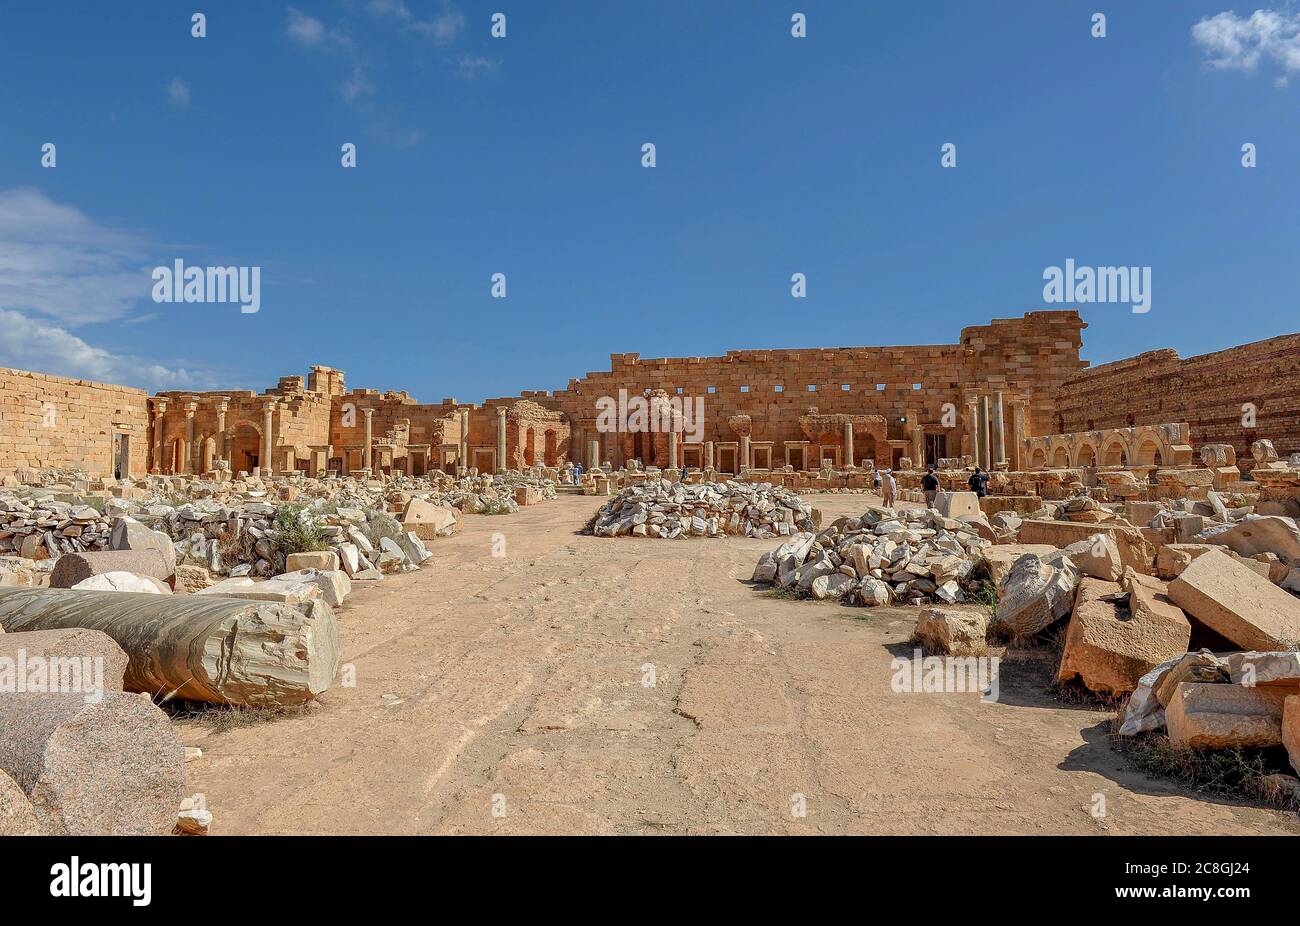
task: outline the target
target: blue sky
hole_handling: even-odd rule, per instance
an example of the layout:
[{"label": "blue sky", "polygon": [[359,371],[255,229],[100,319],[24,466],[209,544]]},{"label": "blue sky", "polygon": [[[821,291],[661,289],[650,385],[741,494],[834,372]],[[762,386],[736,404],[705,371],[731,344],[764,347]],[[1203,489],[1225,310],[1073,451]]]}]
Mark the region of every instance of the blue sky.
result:
[{"label": "blue sky", "polygon": [[[1151,266],[1152,311],[1135,315],[1124,305],[1085,306],[1085,358],[1098,363],[1168,346],[1186,356],[1296,330],[1300,263],[1296,228],[1300,186],[1300,10],[1285,3],[1262,15],[1228,0],[878,2],[874,0],[658,0],[651,4],[578,0],[339,0],[229,3],[7,4],[0,28],[0,364],[159,388],[264,388],[317,362],[346,369],[349,384],[466,401],[556,387],[607,364],[610,352],[639,351],[643,357],[722,354],[726,349],[955,342],[962,327],[1043,307],[1043,269],[1066,262]],[[226,304],[154,304],[150,270],[180,258],[188,264],[261,266],[262,309],[253,315]],[[808,14],[808,38],[790,37],[793,11]],[[940,168],[940,145],[957,144],[957,168]],[[808,298],[790,297],[793,272],[807,274]],[[508,298],[491,298],[490,276],[506,273]],[[208,15],[205,39],[189,35],[195,9]],[[490,37],[491,13],[506,13],[507,37]],[[340,166],[342,143],[357,144],[357,168]],[[1241,167],[1242,143],[1257,145],[1258,168]],[[1092,38],[1090,16],[1107,13],[1107,37]],[[43,143],[57,144],[57,167],[40,166]],[[657,167],[641,167],[642,143],[657,145]]]}]

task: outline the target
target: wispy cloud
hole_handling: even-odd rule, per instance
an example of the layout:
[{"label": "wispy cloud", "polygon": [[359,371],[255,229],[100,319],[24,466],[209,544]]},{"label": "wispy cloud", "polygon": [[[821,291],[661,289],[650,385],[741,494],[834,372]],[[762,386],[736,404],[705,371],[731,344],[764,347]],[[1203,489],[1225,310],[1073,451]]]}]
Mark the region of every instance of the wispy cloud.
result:
[{"label": "wispy cloud", "polygon": [[191,94],[190,89],[186,82],[177,77],[172,79],[168,86],[168,101],[173,105],[184,108],[189,106],[191,101]]},{"label": "wispy cloud", "polygon": [[460,11],[444,0],[440,7],[439,13],[428,19],[418,19],[403,0],[369,0],[367,10],[376,17],[393,19],[400,23],[405,29],[433,39],[436,43],[443,45],[451,43],[459,36],[465,25],[465,18]]},{"label": "wispy cloud", "polygon": [[133,305],[150,292],[150,272],[145,266],[149,243],[136,234],[104,227],[73,207],[55,203],[32,187],[0,191],[0,306],[36,311],[72,324],[108,321],[128,315]]},{"label": "wispy cloud", "polygon": [[173,368],[132,357],[119,355],[94,346],[55,323],[34,319],[16,311],[0,309],[0,366],[39,371],[53,375],[92,380],[155,390],[204,387],[208,382],[183,368]]},{"label": "wispy cloud", "polygon": [[1282,68],[1282,73],[1275,82],[1284,87],[1289,75],[1300,70],[1300,14],[1257,9],[1248,17],[1227,11],[1202,19],[1192,27],[1191,34],[1194,41],[1204,52],[1208,66],[1217,70],[1235,70],[1254,74],[1262,62],[1270,61]]},{"label": "wispy cloud", "polygon": [[362,67],[356,65],[351,76],[343,81],[340,85],[340,92],[344,100],[350,104],[362,97],[374,93],[374,87],[366,75]]},{"label": "wispy cloud", "polygon": [[304,13],[293,7],[289,7],[286,29],[286,33],[292,42],[303,47],[336,52],[347,52],[353,49],[353,40],[347,32],[339,28],[329,28],[319,19]]},{"label": "wispy cloud", "polygon": [[500,70],[501,60],[467,54],[462,54],[459,58],[457,65],[457,72],[460,77],[470,79],[496,73]]}]

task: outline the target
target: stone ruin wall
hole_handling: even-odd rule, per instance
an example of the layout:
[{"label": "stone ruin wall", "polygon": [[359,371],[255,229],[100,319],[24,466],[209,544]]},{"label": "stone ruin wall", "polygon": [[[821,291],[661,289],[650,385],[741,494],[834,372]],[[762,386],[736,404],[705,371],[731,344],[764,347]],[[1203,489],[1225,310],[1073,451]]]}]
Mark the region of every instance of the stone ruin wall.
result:
[{"label": "stone ruin wall", "polygon": [[129,475],[142,476],[148,464],[150,434],[148,396],[143,390],[9,369],[0,369],[0,471],[22,468],[72,468],[103,477],[113,473],[114,432],[128,437]]},{"label": "stone ruin wall", "polygon": [[[1233,444],[1239,466],[1244,470],[1252,466],[1251,442],[1263,438],[1272,439],[1282,457],[1300,451],[1300,334],[1292,334],[1183,359],[1173,350],[1159,350],[1089,369],[1066,381],[1057,395],[1057,419],[1048,433],[1087,431],[1181,421],[1190,423],[1192,447],[1208,443]],[[1244,402],[1256,406],[1256,428],[1247,430],[1242,424]]]}]

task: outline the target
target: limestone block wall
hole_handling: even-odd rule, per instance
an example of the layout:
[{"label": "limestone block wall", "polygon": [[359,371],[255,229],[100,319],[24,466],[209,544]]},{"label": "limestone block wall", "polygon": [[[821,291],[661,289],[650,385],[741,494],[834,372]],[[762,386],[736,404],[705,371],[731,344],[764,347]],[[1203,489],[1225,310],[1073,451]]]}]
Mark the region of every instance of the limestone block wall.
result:
[{"label": "limestone block wall", "polygon": [[[1175,421],[1189,422],[1193,447],[1206,443],[1231,443],[1243,467],[1251,463],[1250,443],[1261,438],[1271,438],[1282,456],[1300,451],[1300,334],[1292,334],[1183,359],[1173,350],[1159,350],[1089,369],[1065,381],[1057,395],[1057,416],[1063,427],[1052,427],[1052,433],[1129,427]],[[1243,427],[1243,405],[1250,403],[1255,407],[1255,428]]]},{"label": "limestone block wall", "polygon": [[125,435],[130,476],[143,476],[148,462],[150,437],[148,395],[142,390],[17,370],[0,368],[0,472],[23,467],[76,468],[98,476],[114,475],[114,434]]}]

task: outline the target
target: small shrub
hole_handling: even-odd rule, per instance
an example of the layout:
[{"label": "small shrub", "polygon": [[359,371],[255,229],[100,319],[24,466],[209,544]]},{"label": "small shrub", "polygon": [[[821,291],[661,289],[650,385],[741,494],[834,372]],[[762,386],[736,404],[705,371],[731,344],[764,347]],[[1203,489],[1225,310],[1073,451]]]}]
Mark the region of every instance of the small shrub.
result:
[{"label": "small shrub", "polygon": [[277,511],[268,536],[275,550],[281,558],[293,553],[312,552],[326,549],[321,522],[301,505],[283,505]]},{"label": "small shrub", "polygon": [[379,509],[369,511],[369,518],[364,531],[368,539],[375,548],[379,550],[381,539],[386,538],[395,539],[403,533],[401,525],[392,515]]}]

